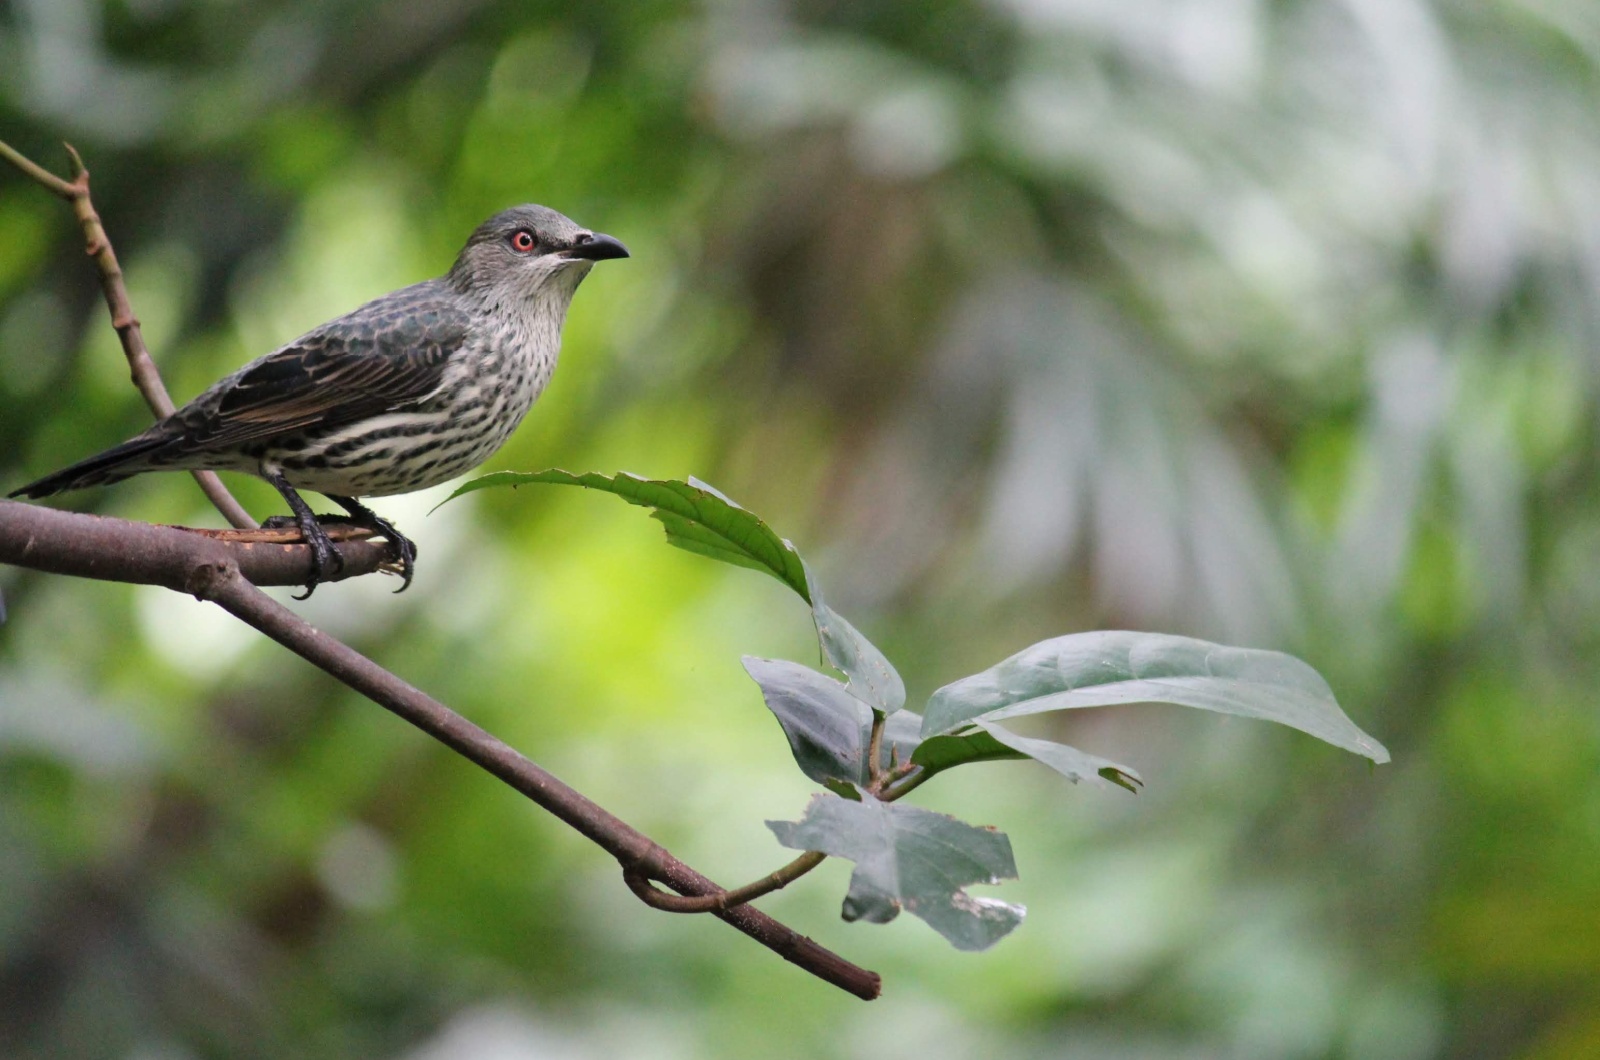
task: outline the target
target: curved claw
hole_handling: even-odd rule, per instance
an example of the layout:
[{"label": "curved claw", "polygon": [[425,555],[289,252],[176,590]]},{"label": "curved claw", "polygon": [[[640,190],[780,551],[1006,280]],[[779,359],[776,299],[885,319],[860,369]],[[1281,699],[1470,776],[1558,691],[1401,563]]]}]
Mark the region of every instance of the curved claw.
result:
[{"label": "curved claw", "polygon": [[312,571],[303,595],[292,597],[298,601],[309,599],[317,586],[331,575],[336,576],[344,570],[345,562],[342,554],[317,521],[313,520],[301,528],[303,537],[312,550]]},{"label": "curved claw", "polygon": [[382,536],[389,542],[396,561],[400,564],[403,583],[396,593],[403,592],[411,585],[414,576],[417,548],[414,542],[399,532],[393,524],[363,505],[355,498],[329,494],[330,498],[345,508],[354,524],[370,530]]},{"label": "curved claw", "polygon": [[312,570],[303,595],[292,597],[297,600],[309,599],[317,586],[328,576],[330,569],[335,576],[342,571],[345,565],[344,558],[323,529],[311,509],[276,469],[270,470],[264,465],[261,475],[279,491],[293,512],[294,521],[304,541],[312,549]]},{"label": "curved claw", "polygon": [[386,534],[398,555],[403,583],[394,593],[404,592],[410,585],[414,575],[417,550],[414,542],[400,534],[390,526]]}]

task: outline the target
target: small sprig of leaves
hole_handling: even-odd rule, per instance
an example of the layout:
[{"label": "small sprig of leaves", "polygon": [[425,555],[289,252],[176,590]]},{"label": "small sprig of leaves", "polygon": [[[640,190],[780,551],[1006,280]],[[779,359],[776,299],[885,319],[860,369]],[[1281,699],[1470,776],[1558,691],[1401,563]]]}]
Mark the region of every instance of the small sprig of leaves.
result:
[{"label": "small sprig of leaves", "polygon": [[756,516],[705,483],[554,470],[531,473],[498,472],[460,486],[449,499],[484,488],[545,484],[568,485],[608,492],[652,511],[673,545],[704,556],[769,573],[809,604],[823,658],[844,680],[794,662],[745,656],[743,663],[782,728],[799,769],[828,791],[815,796],[798,822],[767,821],[782,846],[847,858],[856,864],[843,905],[843,919],[884,923],[908,909],[961,950],[983,950],[1013,930],[1025,914],[1022,906],[967,894],[965,887],[1017,878],[1010,843],[1005,834],[896,801],[940,772],[982,760],[1033,759],[1072,780],[1135,791],[1143,782],[1133,769],[1051,740],[1019,736],[999,723],[1007,719],[1054,710],[1156,701],[1279,722],[1380,763],[1390,760],[1387,751],[1346,717],[1323,678],[1304,662],[1279,652],[1227,647],[1186,637],[1123,631],[1097,631],[1051,638],[933,693],[921,714],[905,709],[905,684],[883,653],[826,603],[816,579],[793,545]]}]

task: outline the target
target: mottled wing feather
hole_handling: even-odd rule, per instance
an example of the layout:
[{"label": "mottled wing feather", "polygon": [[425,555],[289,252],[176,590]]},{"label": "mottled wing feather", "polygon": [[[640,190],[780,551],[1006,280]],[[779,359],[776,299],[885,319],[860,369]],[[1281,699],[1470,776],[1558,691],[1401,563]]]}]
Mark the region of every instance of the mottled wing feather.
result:
[{"label": "mottled wing feather", "polygon": [[448,360],[468,341],[471,318],[435,280],[388,295],[324,326],[245,367],[177,413],[183,425],[183,448],[223,450],[294,433],[311,427],[333,428],[382,414],[425,397],[440,384]]}]

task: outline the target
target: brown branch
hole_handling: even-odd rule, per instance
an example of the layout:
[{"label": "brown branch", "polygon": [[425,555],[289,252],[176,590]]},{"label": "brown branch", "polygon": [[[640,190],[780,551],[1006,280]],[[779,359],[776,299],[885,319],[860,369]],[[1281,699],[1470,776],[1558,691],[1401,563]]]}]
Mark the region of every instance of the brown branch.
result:
[{"label": "brown branch", "polygon": [[[304,544],[303,537],[297,527],[284,526],[262,527],[250,529],[223,529],[176,526],[172,524],[156,524],[193,534],[233,543]],[[337,542],[367,539],[375,536],[371,529],[339,521],[338,516],[324,514],[318,519],[330,541]]]},{"label": "brown branch", "polygon": [[808,851],[785,866],[763,878],[741,887],[704,895],[675,895],[664,892],[653,886],[649,877],[640,868],[624,866],[624,879],[631,890],[646,904],[660,910],[679,913],[713,913],[737,907],[780,889],[816,868],[826,859],[827,855],[816,851]]},{"label": "brown branch", "polygon": [[[64,145],[70,157],[74,180],[65,181],[0,141],[0,156],[36,183],[71,205],[86,240],[86,251],[97,265],[104,297],[130,369],[132,380],[157,418],[169,416],[175,408],[144,341],[125,286],[122,270],[90,195],[88,170],[72,145]],[[253,528],[258,525],[212,471],[196,471],[191,474],[212,503],[234,528]]]},{"label": "brown branch", "polygon": [[[684,896],[719,896],[727,893],[653,842],[495,737],[339,641],[316,628],[256,588],[256,584],[303,584],[310,567],[309,547],[236,541],[174,529],[0,501],[0,562],[45,571],[131,583],[161,585],[216,604],[363,695],[401,717],[520,792],[617,858],[628,876],[659,880]],[[856,966],[746,904],[710,912],[798,966],[862,999],[876,998],[881,987],[877,974]],[[352,540],[341,547],[347,558],[345,576],[376,568],[387,555],[387,544]]]},{"label": "brown branch", "polygon": [[[52,573],[137,584],[151,584],[189,593],[188,581],[198,566],[232,563],[255,585],[304,586],[311,566],[309,545],[226,539],[216,531],[209,533],[69,512],[0,499],[0,562]],[[331,581],[372,573],[389,561],[387,541],[350,539],[339,544],[346,565]],[[337,524],[329,529],[332,537],[341,529]]]}]

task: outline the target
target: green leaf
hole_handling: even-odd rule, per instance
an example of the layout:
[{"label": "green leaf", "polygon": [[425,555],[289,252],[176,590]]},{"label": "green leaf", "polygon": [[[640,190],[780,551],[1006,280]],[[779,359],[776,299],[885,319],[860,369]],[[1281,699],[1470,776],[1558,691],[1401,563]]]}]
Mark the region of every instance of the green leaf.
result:
[{"label": "green leaf", "polygon": [[904,705],[906,696],[903,680],[881,651],[824,601],[819,586],[811,577],[808,566],[806,571],[812,604],[814,622],[824,654],[830,664],[847,676],[849,691],[874,710],[884,714],[892,714]]},{"label": "green leaf", "polygon": [[1074,783],[1086,779],[1093,783],[1119,787],[1137,794],[1137,788],[1144,783],[1137,773],[1129,768],[1058,742],[1019,736],[998,725],[979,720],[980,732],[1011,750],[1022,754],[1051,768]]},{"label": "green leaf", "polygon": [[985,671],[940,688],[929,701],[921,730],[926,735],[947,733],[978,719],[988,722],[1045,711],[1138,702],[1162,702],[1279,722],[1381,763],[1389,761],[1389,752],[1345,716],[1323,678],[1307,664],[1283,653],[1227,647],[1185,637],[1116,631],[1072,635],[1041,642]]},{"label": "green leaf", "polygon": [[738,566],[763,571],[779,579],[812,606],[813,619],[823,654],[829,663],[847,677],[849,692],[874,710],[889,715],[905,704],[904,682],[883,654],[845,619],[825,604],[818,586],[793,545],[776,534],[765,522],[705,482],[650,479],[624,472],[611,476],[550,469],[533,473],[496,472],[461,485],[444,502],[480,489],[539,484],[571,485],[611,493],[635,505],[651,508],[653,517],[663,523],[669,542],[679,548]]},{"label": "green leaf", "polygon": [[[849,693],[843,683],[795,662],[746,656],[742,659],[745,669],[761,688],[764,700],[784,730],[797,764],[808,777],[846,798],[859,799],[855,786],[870,783],[866,763],[874,713],[865,703]],[[880,766],[909,762],[920,741],[920,716],[903,709],[886,717],[880,752]]]},{"label": "green leaf", "polygon": [[994,829],[974,827],[950,817],[912,806],[886,803],[870,798],[852,803],[831,795],[816,795],[799,822],[767,821],[781,844],[792,849],[815,850],[856,862],[842,910],[843,919],[885,923],[895,918],[903,908],[922,919],[960,950],[986,949],[1019,925],[1026,911],[1021,906],[966,894],[964,886],[1017,878],[1009,838]]},{"label": "green leaf", "polygon": [[810,780],[825,784],[832,780],[863,785],[867,784],[866,753],[873,718],[869,707],[848,692],[842,683],[795,662],[745,656],[743,666],[760,687],[767,706],[777,718],[787,737],[797,764]]},{"label": "green leaf", "polygon": [[[897,765],[910,761],[921,742],[920,730],[921,718],[917,713],[902,709],[888,715],[885,721],[880,753],[880,767],[887,768],[892,764]],[[870,727],[867,735],[870,740]]]},{"label": "green leaf", "polygon": [[976,762],[1025,759],[1028,755],[1007,746],[985,731],[977,730],[953,734],[941,734],[928,737],[918,745],[911,759],[912,763],[934,774],[962,765]]},{"label": "green leaf", "polygon": [[[873,714],[866,704],[850,694],[841,682],[795,662],[744,656],[743,666],[760,687],[766,704],[782,726],[798,767],[812,780],[851,800],[860,799],[855,787],[870,783],[866,764]],[[1085,779],[1132,790],[1143,781],[1128,768],[1057,742],[1022,737],[980,719],[971,731],[920,739],[921,716],[901,709],[886,717],[880,751],[880,768],[910,762],[933,774],[971,762],[1031,758],[1049,766],[1075,783]]]},{"label": "green leaf", "polygon": [[763,571],[779,579],[809,603],[813,601],[804,566],[795,548],[771,530],[763,521],[703,482],[649,479],[622,471],[610,477],[596,473],[573,474],[558,468],[532,473],[496,472],[460,485],[444,503],[480,489],[538,484],[571,485],[611,493],[633,504],[652,509],[652,516],[662,522],[670,543],[685,550],[742,567]]},{"label": "green leaf", "polygon": [[930,737],[918,745],[910,760],[932,774],[973,762],[1031,758],[1053,769],[1075,783],[1086,779],[1097,785],[1116,786],[1135,792],[1143,782],[1135,772],[1127,767],[1054,741],[1021,737],[997,725],[979,720],[973,730]]}]

